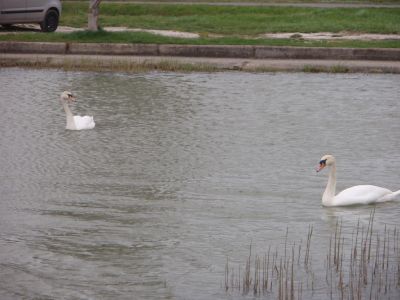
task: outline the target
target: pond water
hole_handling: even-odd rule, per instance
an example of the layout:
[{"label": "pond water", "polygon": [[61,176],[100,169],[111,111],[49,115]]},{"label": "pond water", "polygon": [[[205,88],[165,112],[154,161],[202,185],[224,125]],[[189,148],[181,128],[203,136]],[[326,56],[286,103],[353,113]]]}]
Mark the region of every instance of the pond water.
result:
[{"label": "pond water", "polygon": [[[338,191],[356,184],[372,184],[394,190],[400,189],[400,76],[394,75],[278,73],[274,74],[229,73],[147,73],[139,74],[70,72],[47,70],[1,69],[0,74],[0,199],[0,299],[237,299],[259,297],[236,290],[225,291],[224,275],[227,257],[233,267],[244,266],[251,244],[253,253],[264,255],[269,247],[303,242],[304,249],[308,231],[312,224],[311,262],[315,278],[325,277],[324,263],[331,236],[338,220],[343,224],[343,236],[350,241],[357,222],[366,225],[374,208],[374,233],[399,225],[400,203],[334,208],[321,207],[321,196],[326,184],[328,171],[316,174],[314,168],[323,154],[335,154],[338,166]],[[93,115],[96,122],[95,130],[67,131],[59,96],[63,90],[70,90],[78,96],[78,102],[72,106],[73,113]],[[324,283],[315,282],[314,299],[330,298],[323,290]],[[388,294],[393,298],[399,295],[393,280],[392,288]],[[307,295],[308,284],[304,283],[303,295]]]}]

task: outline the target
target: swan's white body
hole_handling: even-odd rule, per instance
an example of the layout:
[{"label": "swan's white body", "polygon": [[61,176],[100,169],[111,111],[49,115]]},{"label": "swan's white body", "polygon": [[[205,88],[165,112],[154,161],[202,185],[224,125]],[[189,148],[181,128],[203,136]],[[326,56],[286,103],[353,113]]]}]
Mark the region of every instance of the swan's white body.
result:
[{"label": "swan's white body", "polygon": [[95,123],[93,117],[91,116],[73,116],[68,104],[69,101],[75,101],[75,97],[69,92],[63,92],[61,96],[61,101],[66,114],[66,129],[71,130],[77,130],[92,129],[95,127]]},{"label": "swan's white body", "polygon": [[344,190],[336,195],[335,196],[336,184],[336,165],[335,158],[331,155],[326,155],[321,158],[320,165],[317,171],[322,170],[326,165],[331,167],[329,175],[328,183],[322,198],[322,204],[325,206],[342,206],[362,204],[366,204],[377,203],[395,200],[400,200],[400,190],[396,192],[393,192],[385,188],[371,185],[362,185],[354,186]]}]

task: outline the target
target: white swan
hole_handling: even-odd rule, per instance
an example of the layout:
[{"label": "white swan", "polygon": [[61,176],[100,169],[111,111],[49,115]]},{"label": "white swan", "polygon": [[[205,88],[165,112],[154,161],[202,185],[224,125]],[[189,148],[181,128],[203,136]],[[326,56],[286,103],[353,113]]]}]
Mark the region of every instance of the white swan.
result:
[{"label": "white swan", "polygon": [[321,158],[319,165],[316,170],[318,172],[322,170],[325,166],[329,166],[330,168],[328,183],[322,198],[322,204],[325,206],[341,206],[361,204],[367,204],[383,202],[395,200],[400,200],[400,191],[393,192],[385,188],[371,185],[357,185],[344,190],[335,196],[336,184],[336,163],[335,158],[331,155],[326,155]]},{"label": "white swan", "polygon": [[71,92],[65,91],[61,94],[61,101],[65,111],[67,124],[66,125],[66,129],[73,130],[93,129],[95,127],[95,123],[92,116],[73,116],[73,115],[69,107],[68,103],[75,101],[76,101],[76,98]]}]

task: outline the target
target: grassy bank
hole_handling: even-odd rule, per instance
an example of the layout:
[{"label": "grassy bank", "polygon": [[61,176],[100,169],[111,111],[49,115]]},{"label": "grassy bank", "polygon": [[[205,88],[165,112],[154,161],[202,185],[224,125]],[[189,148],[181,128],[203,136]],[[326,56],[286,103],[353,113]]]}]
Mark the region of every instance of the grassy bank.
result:
[{"label": "grassy bank", "polygon": [[[71,42],[125,43],[189,44],[216,45],[259,45],[282,46],[330,47],[381,48],[400,48],[400,41],[351,41],[347,40],[315,41],[303,40],[295,37],[288,39],[270,39],[260,38],[260,34],[274,32],[343,32],[400,34],[400,8],[319,8],[226,6],[159,4],[116,3],[104,2],[101,6],[100,19],[99,23],[102,27],[113,26],[121,26],[132,28],[171,30],[200,33],[200,39],[185,39],[166,37],[146,33],[134,32],[113,32],[100,31],[96,33],[86,32],[42,34],[35,32],[29,32],[14,34],[0,34],[0,41]],[[88,1],[68,1],[63,3],[63,12],[60,25],[86,28]]]},{"label": "grassy bank", "polygon": [[[186,5],[152,4],[118,3],[111,3],[103,2],[100,9],[100,26],[125,26],[131,28],[158,29],[183,31],[210,34],[239,35],[255,35],[268,32],[338,32],[342,31],[372,33],[400,33],[400,8],[314,8],[292,7],[264,7],[230,6]],[[77,27],[85,27],[87,22],[87,10],[88,4],[84,2],[64,2],[63,7],[63,14],[61,20],[61,25]]]},{"label": "grassy bank", "polygon": [[[177,2],[182,3],[206,3],[204,2],[211,3],[259,3],[263,4],[278,3],[343,3],[348,4],[346,3],[369,4],[397,4],[399,0],[154,0],[154,2],[177,3]],[[102,0],[105,2],[144,2],[144,0]],[[79,0],[68,0],[71,1],[81,1]]]}]

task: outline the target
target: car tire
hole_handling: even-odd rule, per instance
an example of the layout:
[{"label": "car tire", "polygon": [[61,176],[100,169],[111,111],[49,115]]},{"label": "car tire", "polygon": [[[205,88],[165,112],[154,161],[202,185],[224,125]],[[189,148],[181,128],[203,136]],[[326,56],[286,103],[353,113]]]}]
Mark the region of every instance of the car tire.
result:
[{"label": "car tire", "polygon": [[51,9],[47,11],[44,19],[43,22],[40,23],[40,27],[43,32],[53,32],[57,29],[59,21],[59,15],[57,11],[53,9]]}]

